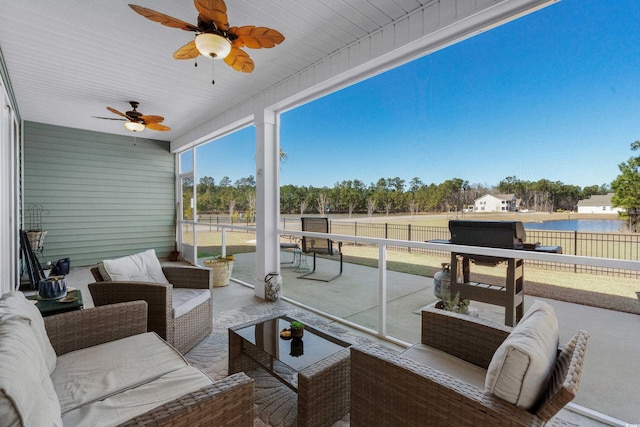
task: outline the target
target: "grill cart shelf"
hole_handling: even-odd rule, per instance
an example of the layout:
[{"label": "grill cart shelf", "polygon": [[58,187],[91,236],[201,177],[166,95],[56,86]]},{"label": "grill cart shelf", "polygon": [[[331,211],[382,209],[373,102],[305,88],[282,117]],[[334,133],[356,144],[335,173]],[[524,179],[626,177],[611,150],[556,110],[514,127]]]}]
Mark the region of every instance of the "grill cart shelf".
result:
[{"label": "grill cart shelf", "polygon": [[[524,259],[488,257],[484,256],[478,261],[474,255],[452,252],[451,257],[451,295],[459,294],[460,299],[467,299],[505,307],[505,326],[515,326],[523,316],[524,308]],[[470,269],[471,259],[483,265],[496,266],[503,262],[507,262],[505,286],[483,284],[470,281]],[[462,281],[456,273],[460,268],[462,273]]]}]

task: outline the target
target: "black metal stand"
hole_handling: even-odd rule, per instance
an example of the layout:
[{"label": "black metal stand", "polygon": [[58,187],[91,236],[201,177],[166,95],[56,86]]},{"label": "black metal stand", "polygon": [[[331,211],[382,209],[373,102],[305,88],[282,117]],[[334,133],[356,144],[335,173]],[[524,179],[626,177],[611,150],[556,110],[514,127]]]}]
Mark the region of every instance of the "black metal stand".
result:
[{"label": "black metal stand", "polygon": [[39,261],[33,251],[32,251],[30,243],[28,239],[27,234],[24,230],[20,230],[20,236],[21,250],[23,257],[24,265],[27,271],[28,276],[31,289],[37,289],[38,287],[39,281],[45,278],[42,272],[42,268]]}]

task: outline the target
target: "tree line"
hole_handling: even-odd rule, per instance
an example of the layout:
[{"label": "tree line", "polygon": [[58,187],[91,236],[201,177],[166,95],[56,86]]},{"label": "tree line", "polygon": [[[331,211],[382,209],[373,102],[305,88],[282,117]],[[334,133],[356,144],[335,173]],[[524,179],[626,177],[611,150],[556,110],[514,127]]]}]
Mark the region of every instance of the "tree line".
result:
[{"label": "tree line", "polygon": [[[496,186],[488,187],[478,184],[472,184],[460,178],[450,179],[438,184],[426,184],[416,176],[408,182],[400,178],[380,178],[377,182],[368,184],[356,179],[337,182],[331,187],[283,185],[280,190],[280,207],[283,214],[304,214],[317,213],[322,215],[330,213],[372,215],[376,213],[392,214],[403,213],[415,214],[460,211],[474,205],[475,199],[487,194],[513,194],[522,201],[520,207],[524,209],[549,212],[575,210],[579,200],[588,198],[595,194],[606,194],[611,190],[606,184],[581,187],[543,179],[534,182],[521,180],[512,175],[500,181]],[[255,217],[256,197],[256,183],[254,175],[234,181],[225,176],[217,184],[213,177],[202,177],[196,186],[198,213],[227,213],[231,216]],[[184,206],[188,212],[193,191],[193,181],[183,180]]]}]

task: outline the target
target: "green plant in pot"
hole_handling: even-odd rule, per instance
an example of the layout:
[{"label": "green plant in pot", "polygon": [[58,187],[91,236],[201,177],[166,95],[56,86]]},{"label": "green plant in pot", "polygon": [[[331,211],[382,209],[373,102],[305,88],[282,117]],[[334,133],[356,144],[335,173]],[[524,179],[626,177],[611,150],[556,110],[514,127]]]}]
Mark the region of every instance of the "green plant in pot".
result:
[{"label": "green plant in pot", "polygon": [[290,326],[291,333],[291,337],[294,339],[301,339],[303,335],[304,331],[304,326],[301,322],[297,321],[291,321]]}]

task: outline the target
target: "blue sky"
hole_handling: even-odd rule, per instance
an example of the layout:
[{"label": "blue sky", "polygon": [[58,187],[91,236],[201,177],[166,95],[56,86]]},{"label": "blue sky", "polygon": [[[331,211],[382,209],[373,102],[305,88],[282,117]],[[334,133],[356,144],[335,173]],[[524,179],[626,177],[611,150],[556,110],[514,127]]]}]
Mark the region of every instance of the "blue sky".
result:
[{"label": "blue sky", "polygon": [[[281,170],[281,183],[328,188],[343,180],[359,179],[367,185],[381,178],[399,177],[409,182],[414,176],[429,184],[457,178],[492,187],[509,175],[528,181],[547,179],[580,186],[608,184],[619,174],[617,165],[631,157],[630,144],[640,137],[640,2],[636,0],[564,0],[554,5],[283,114],[281,118],[281,146],[288,157]],[[208,144],[198,151],[198,176],[213,176],[217,182],[225,175],[233,180],[255,174],[255,129],[251,127]]]}]

